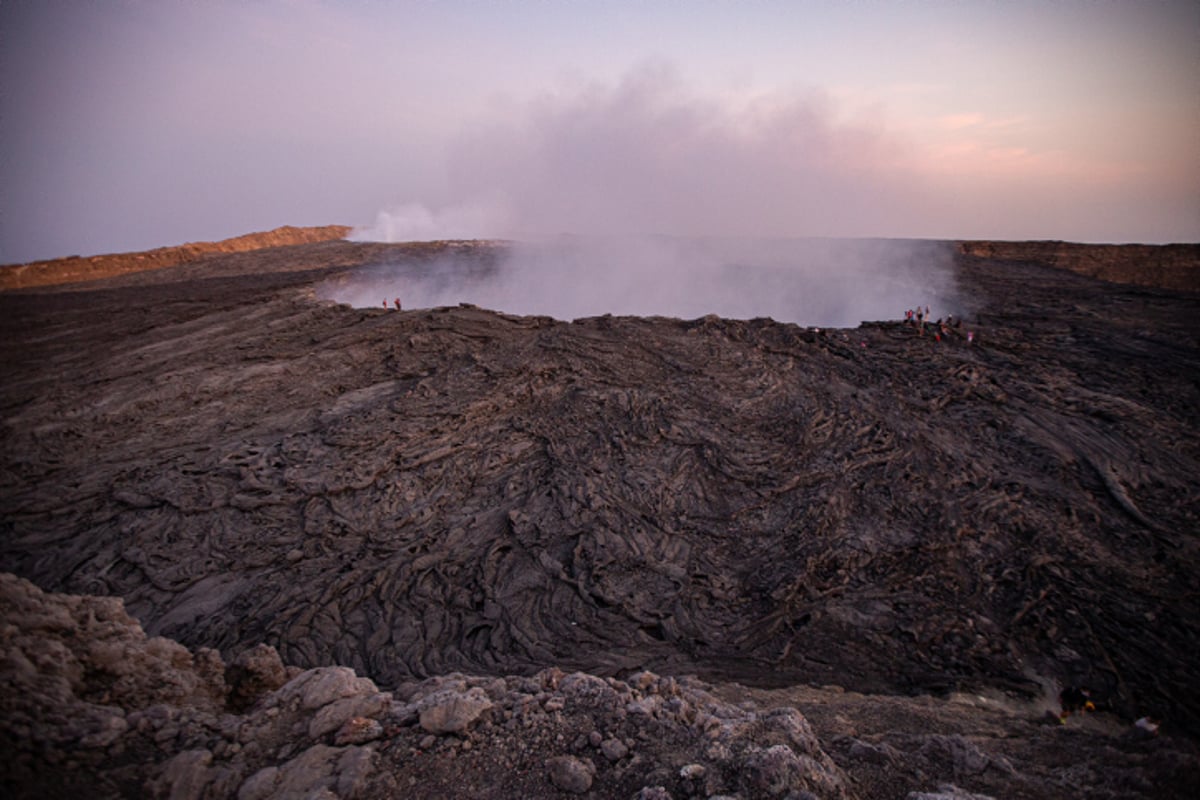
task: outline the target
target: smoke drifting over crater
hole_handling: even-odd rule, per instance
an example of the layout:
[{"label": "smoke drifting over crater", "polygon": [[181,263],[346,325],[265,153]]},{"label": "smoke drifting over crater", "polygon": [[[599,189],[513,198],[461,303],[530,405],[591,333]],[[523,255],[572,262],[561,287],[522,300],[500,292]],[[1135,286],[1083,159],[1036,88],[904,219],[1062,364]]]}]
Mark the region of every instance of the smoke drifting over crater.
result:
[{"label": "smoke drifting over crater", "polygon": [[763,93],[735,99],[700,95],[690,90],[670,68],[652,63],[613,85],[579,84],[516,107],[463,134],[447,148],[447,193],[433,201],[408,203],[380,213],[373,225],[355,231],[351,239],[377,241],[491,238],[519,239],[486,269],[451,257],[418,273],[408,267],[381,264],[333,293],[334,298],[366,307],[400,295],[406,308],[468,302],[513,313],[544,314],[566,319],[609,313],[692,318],[712,313],[737,319],[764,316],[812,325],[853,326],[864,320],[897,317],[914,302],[957,311],[944,250],[930,243],[877,238],[848,240],[829,237],[874,237],[911,229],[923,197],[918,183],[905,177],[908,149],[872,120],[844,121],[829,98],[817,93]]},{"label": "smoke drifting over crater", "polygon": [[941,237],[928,229],[928,190],[913,172],[914,147],[889,132],[881,110],[851,108],[816,90],[706,94],[692,90],[669,65],[647,64],[613,84],[579,82],[542,95],[530,102],[486,110],[445,147],[445,189],[410,198],[398,208],[381,213],[373,226],[358,231],[358,237],[387,241],[426,231],[431,238],[558,236],[562,235],[667,235],[691,237]]},{"label": "smoke drifting over crater", "polygon": [[534,243],[512,243],[495,250],[464,244],[429,262],[399,261],[372,265],[322,288],[322,297],[365,308],[400,298],[405,309],[447,306],[465,302],[508,313],[549,316],[567,320],[604,314],[695,318],[710,314],[733,318],[771,317],[775,320],[827,327],[854,327],[863,321],[898,318],[906,307],[926,303],[938,315],[961,312],[950,267],[951,252],[945,243],[889,240],[850,240],[686,239],[671,237],[567,237]]}]

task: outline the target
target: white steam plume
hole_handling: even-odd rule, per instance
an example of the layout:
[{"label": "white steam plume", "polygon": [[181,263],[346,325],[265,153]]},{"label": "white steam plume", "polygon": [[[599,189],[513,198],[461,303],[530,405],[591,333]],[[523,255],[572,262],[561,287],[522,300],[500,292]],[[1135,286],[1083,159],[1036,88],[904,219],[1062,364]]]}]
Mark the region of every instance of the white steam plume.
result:
[{"label": "white steam plume", "polygon": [[814,325],[852,326],[863,320],[897,318],[914,302],[956,311],[947,252],[930,244],[884,239],[841,241],[828,237],[884,236],[917,229],[922,192],[904,166],[909,152],[876,121],[842,122],[826,97],[813,94],[760,94],[735,101],[702,97],[690,91],[669,68],[653,65],[635,71],[614,86],[589,85],[541,98],[509,114],[509,123],[473,126],[448,148],[449,196],[456,200],[432,211],[415,203],[380,215],[374,226],[357,231],[352,238],[394,241],[426,239],[523,238],[487,277],[447,261],[439,278],[375,274],[404,286],[365,293],[370,306],[400,291],[406,308],[467,302],[514,313],[537,313],[568,319],[604,313],[695,317],[710,313],[739,318],[762,316]]},{"label": "white steam plume", "polygon": [[942,243],[888,240],[855,240],[687,239],[672,237],[566,237],[555,240],[510,245],[493,264],[481,265],[480,252],[465,246],[432,262],[395,261],[365,268],[354,276],[323,287],[322,297],[362,307],[378,306],[399,296],[405,309],[454,305],[465,302],[510,313],[571,319],[606,314],[695,318],[709,314],[733,318],[771,317],[779,321],[826,327],[853,327],[864,321],[900,318],[906,308],[928,304],[937,316],[961,312],[950,276],[950,249]]},{"label": "white steam plume", "polygon": [[391,242],[466,239],[500,238],[507,229],[506,217],[501,204],[496,201],[490,203],[477,202],[462,203],[432,210],[420,203],[409,203],[380,211],[373,225],[355,228],[347,238],[352,241],[368,241]]}]

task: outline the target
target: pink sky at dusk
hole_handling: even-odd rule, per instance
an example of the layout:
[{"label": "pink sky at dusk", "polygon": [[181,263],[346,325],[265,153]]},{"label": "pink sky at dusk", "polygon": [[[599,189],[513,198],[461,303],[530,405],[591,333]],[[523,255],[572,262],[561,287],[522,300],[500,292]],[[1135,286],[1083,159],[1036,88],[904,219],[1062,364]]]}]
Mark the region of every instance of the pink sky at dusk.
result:
[{"label": "pink sky at dusk", "polygon": [[1105,242],[1200,241],[1200,8],[1193,2],[694,2],[396,2],[289,0],[196,3],[119,0],[109,3],[9,0],[0,5],[0,262],[128,250],[226,237],[282,225],[345,223],[405,234],[484,236],[569,233],[1045,239]]}]

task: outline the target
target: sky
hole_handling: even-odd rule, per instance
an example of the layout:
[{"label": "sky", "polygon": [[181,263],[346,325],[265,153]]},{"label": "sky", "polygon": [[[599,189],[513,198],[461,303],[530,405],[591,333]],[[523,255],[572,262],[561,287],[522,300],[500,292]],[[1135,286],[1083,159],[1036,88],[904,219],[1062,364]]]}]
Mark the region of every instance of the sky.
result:
[{"label": "sky", "polygon": [[193,0],[3,0],[0,4],[0,263],[133,250],[223,238],[282,225],[354,224],[363,239],[633,234],[696,236],[1060,239],[1090,242],[1200,242],[1200,4],[1191,1],[873,2],[666,0],[399,0]]}]

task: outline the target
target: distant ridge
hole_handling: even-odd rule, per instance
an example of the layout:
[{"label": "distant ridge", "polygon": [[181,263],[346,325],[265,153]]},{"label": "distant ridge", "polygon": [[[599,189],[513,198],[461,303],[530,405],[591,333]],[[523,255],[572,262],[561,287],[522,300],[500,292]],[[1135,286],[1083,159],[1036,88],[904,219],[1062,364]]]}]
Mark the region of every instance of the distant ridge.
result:
[{"label": "distant ridge", "polygon": [[1200,291],[1200,244],[1147,245],[1143,244],[1087,244],[1058,241],[960,241],[957,246],[959,253],[967,256],[1004,261],[1038,262],[1105,281],[1180,290]]},{"label": "distant ridge", "polygon": [[209,255],[243,252],[267,248],[344,239],[353,228],[344,224],[312,227],[282,226],[269,231],[251,233],[215,242],[196,242],[138,252],[99,255],[87,257],[74,256],[15,265],[0,266],[0,291],[94,280],[129,273],[166,268],[193,261]]},{"label": "distant ridge", "polygon": [[[962,256],[1003,261],[1036,262],[1106,281],[1179,290],[1200,291],[1200,244],[1092,244],[1057,241],[1018,241],[962,240],[955,243],[957,251]],[[195,242],[143,251],[82,257],[76,256],[11,265],[0,265],[0,291],[81,282],[175,266],[213,255],[245,252],[261,249],[346,239],[353,227],[344,225],[306,227],[282,226],[268,231],[251,233],[215,242]]]}]

